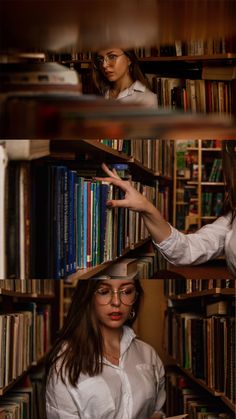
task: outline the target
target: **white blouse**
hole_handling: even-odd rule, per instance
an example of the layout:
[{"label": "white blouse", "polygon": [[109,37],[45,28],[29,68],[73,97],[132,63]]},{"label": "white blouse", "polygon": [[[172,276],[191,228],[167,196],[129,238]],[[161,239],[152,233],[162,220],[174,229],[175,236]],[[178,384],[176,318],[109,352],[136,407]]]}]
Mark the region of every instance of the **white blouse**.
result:
[{"label": "white blouse", "polygon": [[228,265],[232,273],[236,277],[236,218],[231,226],[230,222],[231,213],[230,213],[225,216],[219,217],[215,222],[206,225],[194,233],[184,234],[180,232],[171,226],[171,235],[159,244],[153,243],[168,261],[176,265],[201,264],[224,254]]},{"label": "white blouse", "polygon": [[[151,91],[139,81],[137,80],[128,88],[119,93],[119,94],[116,99],[126,103],[139,103],[144,106],[147,107],[153,108],[157,108],[157,95]],[[105,99],[109,99],[109,90],[105,95]]]},{"label": "white blouse", "polygon": [[103,372],[97,376],[91,377],[81,373],[76,387],[72,387],[66,379],[66,385],[64,385],[54,372],[48,381],[46,392],[46,410],[48,419],[70,419],[74,418],[89,419],[145,419],[150,418],[153,413],[160,412],[165,401],[166,396],[165,389],[164,368],[162,362],[153,348],[148,344],[136,338],[134,331],[130,328],[124,325],[121,343],[121,354],[118,367],[103,358]]}]

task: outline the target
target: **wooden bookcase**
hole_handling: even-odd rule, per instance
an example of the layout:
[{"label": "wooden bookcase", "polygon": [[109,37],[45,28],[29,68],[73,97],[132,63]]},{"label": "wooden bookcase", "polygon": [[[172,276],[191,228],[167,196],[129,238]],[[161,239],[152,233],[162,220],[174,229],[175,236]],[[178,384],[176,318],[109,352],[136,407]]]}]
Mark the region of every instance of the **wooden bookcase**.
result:
[{"label": "wooden bookcase", "polygon": [[[5,200],[8,201],[5,210],[5,236],[6,267],[4,276],[13,279],[66,279],[71,282],[96,275],[120,257],[125,256],[132,250],[142,247],[150,241],[149,235],[139,214],[134,217],[130,211],[110,211],[105,206],[108,195],[108,186],[102,188],[101,182],[94,181],[94,177],[106,175],[101,170],[102,162],[125,165],[125,175],[134,182],[136,187],[143,188],[154,204],[158,203],[167,219],[170,219],[171,210],[170,205],[171,186],[172,182],[171,168],[173,141],[138,140],[138,149],[135,140],[126,140],[129,150],[129,155],[117,149],[118,141],[113,139],[111,144],[115,149],[108,145],[104,145],[101,140],[93,140],[61,141],[51,140],[49,155],[32,161],[17,161],[9,160],[6,172],[7,188]],[[165,158],[165,162],[154,159],[154,155],[160,155],[160,150]],[[91,187],[91,191],[84,190],[82,181]],[[110,244],[108,235],[109,228],[114,238]],[[72,184],[69,177],[73,174],[75,182]],[[21,148],[21,140],[15,140],[19,144]],[[119,140],[120,144],[124,144],[123,140]],[[105,194],[102,202],[103,189]],[[33,141],[39,145],[38,140]]]},{"label": "wooden bookcase", "polygon": [[[0,377],[1,381],[0,392],[1,412],[7,412],[9,408],[9,403],[11,406],[10,411],[14,412],[18,411],[20,403],[24,406],[24,411],[30,412],[30,417],[35,419],[42,417],[43,405],[39,400],[37,396],[41,393],[43,376],[43,362],[45,355],[49,349],[59,327],[59,313],[58,300],[59,284],[51,280],[27,280],[29,281],[1,279],[0,284],[1,316],[0,315],[1,331],[1,350],[0,369],[1,373]],[[8,405],[8,408],[4,409],[4,405]]]},{"label": "wooden bookcase", "polygon": [[173,193],[173,225],[182,231],[186,232],[200,228],[205,224],[214,221],[219,214],[224,197],[224,186],[221,163],[221,142],[216,140],[194,140],[187,142],[175,142],[174,176]]},{"label": "wooden bookcase", "polygon": [[[147,46],[173,43],[176,39],[181,40],[200,38],[236,38],[235,17],[235,0],[230,1],[218,0],[214,2],[201,2],[201,8],[198,0],[179,0],[177,6],[174,0],[162,1],[138,2],[134,0],[109,1],[101,4],[100,0],[93,1],[93,13],[88,13],[87,2],[68,0],[55,3],[49,0],[32,2],[28,1],[11,2],[0,0],[0,23],[1,29],[0,46],[2,63],[15,59],[25,59],[32,51],[38,53],[51,51],[55,54],[62,52],[69,55],[65,60],[70,61],[71,48],[76,52],[80,50],[87,51],[92,49],[97,50],[104,47],[104,39],[106,45],[118,45],[123,49],[138,45]],[[131,109],[102,101],[92,100],[89,105],[78,97],[72,108],[68,109],[69,100],[66,96],[53,105],[53,114],[39,114],[29,106],[19,106],[20,112],[15,114],[16,107],[10,113],[4,100],[10,98],[5,91],[0,121],[4,121],[4,130],[1,123],[1,138],[33,139],[50,138],[52,143],[51,156],[52,161],[74,161],[82,146],[83,156],[92,156],[108,162],[128,162],[126,157],[91,140],[98,138],[159,138],[167,140],[197,138],[224,138],[235,139],[236,133],[234,118],[225,120],[206,115],[194,114],[190,116],[177,111],[172,112],[150,112],[135,108]],[[198,75],[203,62],[231,65],[235,65],[235,54],[228,54],[224,56],[197,56],[141,58],[146,73],[158,73],[167,74],[167,68],[189,71],[188,62],[194,68],[197,62]],[[75,278],[71,276],[72,281],[82,278],[86,279],[102,271],[103,267],[84,269],[82,276],[77,273]],[[153,178],[154,173],[137,162],[129,162],[141,174]],[[12,304],[17,295],[4,295],[4,304]],[[80,66],[86,79],[89,63],[82,60]],[[60,295],[60,303],[64,297],[63,284]],[[21,122],[20,130],[16,123],[17,116]],[[50,95],[45,94],[45,105]],[[169,180],[165,178],[164,185],[169,185]],[[168,70],[169,78],[174,74]],[[5,124],[7,120],[10,134]],[[34,121],[40,122],[36,128]],[[30,299],[38,298],[31,295]],[[30,117],[28,112],[33,110]]]},{"label": "wooden bookcase", "polygon": [[[235,363],[235,319],[234,314],[235,280],[173,280],[165,281],[165,294],[168,300],[165,322],[166,326],[165,339],[166,352],[172,369],[167,373],[169,394],[177,394],[179,385],[179,400],[182,400],[182,407],[188,405],[183,401],[187,393],[183,388],[192,388],[193,399],[201,404],[206,397],[209,404],[213,403],[222,412],[226,412],[232,417],[236,409],[235,402],[235,381],[234,377]],[[168,414],[177,414],[180,407],[177,402],[178,398],[171,404],[167,399]]]}]

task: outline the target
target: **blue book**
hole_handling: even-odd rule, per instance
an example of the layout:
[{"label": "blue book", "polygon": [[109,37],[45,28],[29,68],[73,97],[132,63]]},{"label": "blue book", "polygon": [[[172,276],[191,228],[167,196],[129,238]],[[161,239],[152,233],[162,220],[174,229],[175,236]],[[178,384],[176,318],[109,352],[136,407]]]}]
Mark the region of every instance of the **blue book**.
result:
[{"label": "blue book", "polygon": [[101,184],[100,182],[96,182],[96,189],[95,206],[96,222],[96,235],[95,254],[95,265],[100,264],[100,226],[101,222],[100,215],[100,208],[101,202],[100,204],[100,199],[101,193],[100,195]]},{"label": "blue book", "polygon": [[[125,242],[124,238],[125,230],[124,221],[124,217],[125,209],[123,208],[118,208],[118,223],[117,228],[118,232],[117,237],[117,256],[121,256],[123,254],[124,246],[125,248],[124,242]],[[121,190],[119,190],[119,196],[118,198],[119,200],[124,198],[124,192]]]},{"label": "blue book", "polygon": [[68,256],[69,252],[68,235],[68,224],[69,220],[68,207],[68,170],[69,169],[65,168],[63,179],[63,198],[64,196],[63,203],[64,224],[63,237],[64,257],[63,263],[64,269],[64,276],[68,275],[69,271]]},{"label": "blue book", "polygon": [[74,202],[75,194],[74,196],[75,186],[75,178],[76,172],[69,169],[68,174],[68,256],[69,274],[75,272],[74,261],[75,263],[75,243],[74,239],[75,235],[75,229],[74,220],[75,222],[74,210],[75,206]]},{"label": "blue book", "polygon": [[83,198],[84,182],[84,178],[80,176],[77,176],[77,240],[77,259],[78,267],[82,268],[83,266]]},{"label": "blue book", "polygon": [[95,206],[96,196],[96,183],[92,181],[91,184],[90,189],[91,187],[91,265],[92,267],[95,266],[95,258],[96,238],[96,210]]},{"label": "blue book", "polygon": [[60,215],[61,207],[61,171],[59,166],[52,166],[52,170],[54,182],[54,191],[53,214],[53,257],[54,275],[53,275],[55,279],[61,279],[61,213]]},{"label": "blue book", "polygon": [[100,187],[101,192],[100,197],[100,262],[101,264],[104,260],[104,253],[105,239],[106,221],[107,209],[106,205],[108,193],[108,184],[102,183],[101,184],[101,189]]},{"label": "blue book", "polygon": [[86,268],[87,266],[87,188],[87,183],[88,182],[84,181],[83,188],[83,236],[82,240],[83,246],[83,265],[82,267]]},{"label": "blue book", "polygon": [[77,201],[78,203],[77,196],[78,190],[77,186],[78,180],[77,173],[78,172],[74,171],[74,230],[73,239],[74,243],[73,250],[73,270],[76,271],[78,265],[77,256],[78,252],[77,251],[77,214],[78,216],[77,207]]}]

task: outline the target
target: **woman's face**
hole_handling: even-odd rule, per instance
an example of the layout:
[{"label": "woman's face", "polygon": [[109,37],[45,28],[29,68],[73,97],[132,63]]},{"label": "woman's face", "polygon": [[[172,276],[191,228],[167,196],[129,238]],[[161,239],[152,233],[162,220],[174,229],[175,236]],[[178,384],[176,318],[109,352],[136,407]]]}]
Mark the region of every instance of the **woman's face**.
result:
[{"label": "woman's face", "polygon": [[134,280],[127,280],[109,279],[99,281],[99,285],[94,295],[94,311],[95,315],[99,322],[101,326],[112,329],[116,329],[121,328],[126,321],[129,317],[134,302],[136,298],[136,290]]},{"label": "woman's face", "polygon": [[98,52],[97,57],[97,65],[102,72],[105,76],[110,82],[115,82],[120,80],[129,75],[129,70],[130,60],[124,53],[121,49],[115,48],[109,48],[111,49],[102,50]]}]

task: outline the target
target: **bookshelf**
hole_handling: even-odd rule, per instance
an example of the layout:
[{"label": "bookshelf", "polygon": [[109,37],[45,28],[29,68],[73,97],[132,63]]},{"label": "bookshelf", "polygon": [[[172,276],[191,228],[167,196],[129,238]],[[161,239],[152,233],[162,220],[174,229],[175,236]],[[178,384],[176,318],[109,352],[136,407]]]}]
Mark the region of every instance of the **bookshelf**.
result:
[{"label": "bookshelf", "polygon": [[205,224],[214,221],[220,213],[224,196],[224,184],[222,175],[221,158],[221,142],[218,140],[191,140],[188,142],[175,142],[174,180],[173,193],[173,225],[185,233],[201,228]]},{"label": "bookshelf", "polygon": [[41,410],[38,397],[40,393],[42,385],[42,374],[41,369],[44,357],[54,339],[59,326],[59,310],[57,304],[57,299],[58,285],[51,280],[30,280],[26,281],[18,280],[0,279],[0,286],[1,313],[0,318],[1,336],[0,367],[0,403],[2,411],[6,416],[8,411],[16,412],[21,411],[30,412],[28,417],[37,418],[43,417],[36,412]]},{"label": "bookshelf", "polygon": [[[139,2],[132,0],[128,2],[124,0],[104,2],[93,0],[93,14],[88,11],[87,2],[70,0],[57,2],[45,1],[12,1],[0,0],[0,20],[1,34],[0,38],[1,62],[9,62],[14,55],[23,54],[28,61],[33,51],[39,54],[43,51],[55,54],[69,54],[64,59],[70,66],[71,52],[97,50],[109,45],[118,45],[122,48],[169,44],[176,40],[197,39],[232,38],[236,36],[235,17],[235,1],[217,0],[213,2],[202,2],[199,6],[199,0],[187,0],[149,1]],[[0,133],[1,138],[21,139],[28,138],[36,139],[49,138],[51,146],[50,159],[54,162],[63,160],[74,162],[81,151],[78,144],[88,153],[83,153],[86,163],[90,154],[110,162],[127,162],[126,158],[113,150],[109,150],[103,145],[93,144],[90,138],[159,138],[167,140],[174,139],[205,138],[227,138],[235,139],[236,132],[234,118],[220,117],[212,115],[185,114],[181,111],[145,111],[141,109],[122,106],[93,98],[88,103],[86,98],[78,97],[78,87],[75,98],[65,92],[60,98],[44,91],[41,95],[9,93],[3,95],[4,105],[1,109],[1,121],[5,121]],[[230,53],[214,57],[204,55],[197,57],[188,55],[181,57],[142,58],[144,66],[152,72],[158,67],[162,67],[162,74],[166,73],[166,62],[171,67],[177,67],[181,70],[191,61],[194,68],[196,62],[206,62],[234,63],[235,55]],[[131,166],[143,175],[152,177],[153,173],[138,162],[129,162]],[[82,277],[88,278],[102,270],[99,264],[97,268],[84,268]],[[90,69],[88,61],[82,60],[80,64],[85,80]],[[52,112],[38,113],[40,103],[42,108]],[[171,186],[169,179],[165,177],[164,184]],[[79,275],[74,278],[72,273],[71,282],[78,280]],[[38,163],[45,165],[45,159]],[[16,103],[11,107],[13,98]],[[16,298],[11,295],[10,300]]]},{"label": "bookshelf", "polygon": [[[124,176],[134,183],[135,187],[143,191],[154,203],[158,203],[166,218],[170,219],[170,200],[172,174],[171,167],[173,141],[158,141],[154,140],[111,140],[108,146],[100,140],[58,141],[49,139],[46,145],[46,152],[41,150],[42,156],[31,160],[15,160],[9,159],[6,171],[6,187],[5,227],[6,235],[2,250],[2,256],[5,261],[5,272],[2,276],[13,279],[30,279],[39,278],[66,279],[73,282],[79,279],[86,279],[99,273],[116,260],[126,255],[129,251],[143,247],[151,240],[140,216],[126,210],[109,211],[105,205],[109,193],[118,198],[121,192],[93,179],[102,175],[101,165],[104,160],[111,164],[120,165]],[[13,140],[9,140],[0,146],[12,151]],[[17,146],[17,154],[25,143],[15,139]],[[31,147],[34,142],[40,148],[40,140],[31,140]],[[162,159],[153,159],[157,154],[162,156]],[[12,146],[8,148],[8,141]]]},{"label": "bookshelf", "polygon": [[167,404],[175,413],[179,406],[170,403],[169,397],[173,396],[173,386],[176,392],[179,384],[180,397],[186,409],[192,409],[184,403],[184,393],[183,388],[190,388],[194,397],[201,405],[202,399],[206,398],[211,409],[212,402],[217,407],[218,411],[233,416],[236,408],[235,403],[235,379],[231,379],[235,370],[235,359],[234,355],[235,347],[235,319],[234,315],[235,305],[235,280],[173,280],[165,281],[165,293],[168,302],[165,321],[165,347],[172,367],[167,375],[167,386],[169,393]]}]

